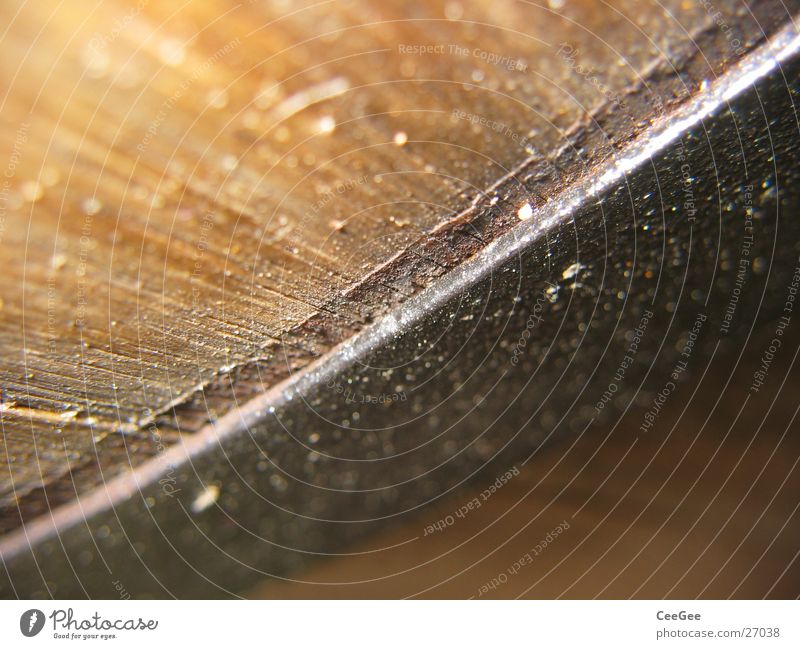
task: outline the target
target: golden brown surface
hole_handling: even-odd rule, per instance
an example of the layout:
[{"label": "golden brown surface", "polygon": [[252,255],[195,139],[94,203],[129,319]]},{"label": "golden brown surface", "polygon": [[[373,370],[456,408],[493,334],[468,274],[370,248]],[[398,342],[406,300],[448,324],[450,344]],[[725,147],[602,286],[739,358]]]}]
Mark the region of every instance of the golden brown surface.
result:
[{"label": "golden brown surface", "polygon": [[[44,484],[53,504],[151,456],[178,438],[312,360],[516,222],[517,206],[508,205],[492,223],[472,222],[471,204],[492,198],[493,185],[513,173],[536,185],[534,206],[617,144],[648,125],[655,108],[647,93],[653,86],[668,103],[679,100],[735,55],[700,2],[570,2],[557,9],[524,2],[428,3],[345,1],[313,3],[156,3],[2,3],[0,147],[5,156],[0,237],[0,378],[4,439],[0,454],[0,503],[15,515],[17,501],[37,512],[47,504],[30,500]],[[752,19],[739,2],[717,4],[734,30]],[[440,48],[423,54],[407,50],[417,44]],[[588,83],[581,64],[596,69],[596,80]],[[573,60],[563,54],[563,43],[577,53]],[[679,79],[675,67],[693,71]],[[588,128],[597,119],[602,136]]]}]

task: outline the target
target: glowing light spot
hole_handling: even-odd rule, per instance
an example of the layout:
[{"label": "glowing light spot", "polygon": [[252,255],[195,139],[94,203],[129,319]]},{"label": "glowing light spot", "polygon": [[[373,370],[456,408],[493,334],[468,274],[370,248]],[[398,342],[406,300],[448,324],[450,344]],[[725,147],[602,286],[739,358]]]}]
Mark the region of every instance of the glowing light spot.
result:
[{"label": "glowing light spot", "polygon": [[93,197],[85,199],[82,203],[82,208],[85,214],[92,216],[96,215],[100,211],[102,207],[102,203],[97,199]]},{"label": "glowing light spot", "polygon": [[52,257],[51,262],[51,267],[54,269],[59,270],[65,266],[67,261],[67,257],[63,254],[57,254]]},{"label": "glowing light spot", "polygon": [[336,127],[336,122],[334,118],[330,116],[324,116],[319,120],[318,125],[319,132],[322,134],[328,134],[333,133]]},{"label": "glowing light spot", "polygon": [[208,97],[208,104],[209,108],[218,110],[227,107],[229,100],[229,95],[225,89],[214,89],[209,92]]},{"label": "glowing light spot", "polygon": [[444,11],[445,17],[449,20],[458,20],[462,18],[464,12],[463,7],[460,2],[451,1],[446,3]]},{"label": "glowing light spot", "polygon": [[22,184],[20,189],[23,199],[28,202],[33,203],[41,199],[44,193],[44,188],[39,182],[33,181],[27,181]]},{"label": "glowing light spot", "polygon": [[234,170],[238,167],[239,161],[235,155],[231,154],[228,154],[223,157],[221,162],[223,169],[229,172]]},{"label": "glowing light spot", "polygon": [[185,49],[181,41],[171,38],[161,42],[158,47],[158,53],[159,59],[166,65],[173,66],[178,66],[184,62],[186,54]]}]

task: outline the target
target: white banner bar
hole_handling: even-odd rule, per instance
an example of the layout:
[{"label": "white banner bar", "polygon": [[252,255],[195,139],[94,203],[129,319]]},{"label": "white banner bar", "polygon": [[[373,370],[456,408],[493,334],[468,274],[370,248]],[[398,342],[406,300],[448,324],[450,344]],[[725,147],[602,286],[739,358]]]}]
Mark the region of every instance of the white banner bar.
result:
[{"label": "white banner bar", "polygon": [[759,647],[800,647],[800,603],[793,601],[439,601],[66,601],[0,601],[0,647],[92,646],[98,644],[118,648],[185,647],[187,641],[204,647],[273,646],[371,648],[445,647],[564,646],[664,647],[676,646]]}]

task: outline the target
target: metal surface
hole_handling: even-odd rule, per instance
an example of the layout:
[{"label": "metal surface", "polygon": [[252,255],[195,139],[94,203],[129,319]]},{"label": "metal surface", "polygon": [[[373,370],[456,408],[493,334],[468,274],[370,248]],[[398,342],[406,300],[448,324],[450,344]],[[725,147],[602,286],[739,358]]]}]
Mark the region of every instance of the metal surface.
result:
[{"label": "metal surface", "polygon": [[485,205],[502,185],[518,177],[535,218],[544,199],[558,194],[615,153],[788,23],[794,9],[779,0],[688,2],[681,0],[571,0],[558,6],[514,0],[461,3],[342,0],[302,3],[290,11],[281,3],[185,2],[178,11],[163,3],[94,2],[80,14],[67,5],[11,0],[0,5],[7,26],[0,44],[3,61],[0,145],[10,152],[0,194],[0,271],[0,425],[0,535],[147,461],[329,351],[518,224],[518,204]]},{"label": "metal surface", "polygon": [[[116,579],[134,596],[231,596],[265,575],[287,575],[317,556],[402,518],[477,476],[505,470],[548,440],[588,430],[610,410],[680,398],[681,373],[724,348],[745,350],[753,323],[765,323],[780,314],[798,262],[797,119],[794,103],[800,75],[797,32],[788,28],[626,146],[612,159],[540,206],[535,219],[525,220],[450,273],[308,367],[137,469],[3,539],[0,546],[7,577],[0,581],[2,595],[114,597]],[[522,206],[529,200],[526,185],[513,178],[494,190],[501,200],[480,206],[487,220],[507,205]],[[622,380],[613,381],[637,331],[642,341]],[[658,434],[658,408],[651,408],[640,434]],[[743,287],[738,262],[746,246],[749,261]],[[612,382],[617,385],[610,403],[603,398]]]}]

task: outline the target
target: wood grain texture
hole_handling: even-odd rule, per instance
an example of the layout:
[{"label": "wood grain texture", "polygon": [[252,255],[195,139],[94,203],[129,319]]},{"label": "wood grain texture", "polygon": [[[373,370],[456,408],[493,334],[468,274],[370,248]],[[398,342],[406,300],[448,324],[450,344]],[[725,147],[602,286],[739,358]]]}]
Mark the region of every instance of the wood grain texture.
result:
[{"label": "wood grain texture", "polygon": [[[558,10],[526,2],[427,3],[347,1],[312,3],[150,3],[6,3],[2,5],[0,143],[4,159],[0,230],[0,374],[3,445],[0,451],[0,503],[4,530],[138,463],[313,360],[516,224],[519,206],[504,202],[504,187],[525,180],[534,208],[600,161],[756,43],[787,16],[780,3],[718,2],[729,32],[697,2],[572,2]],[[490,202],[498,206],[492,220],[478,220],[475,205]],[[733,49],[730,33],[742,41]]]}]

